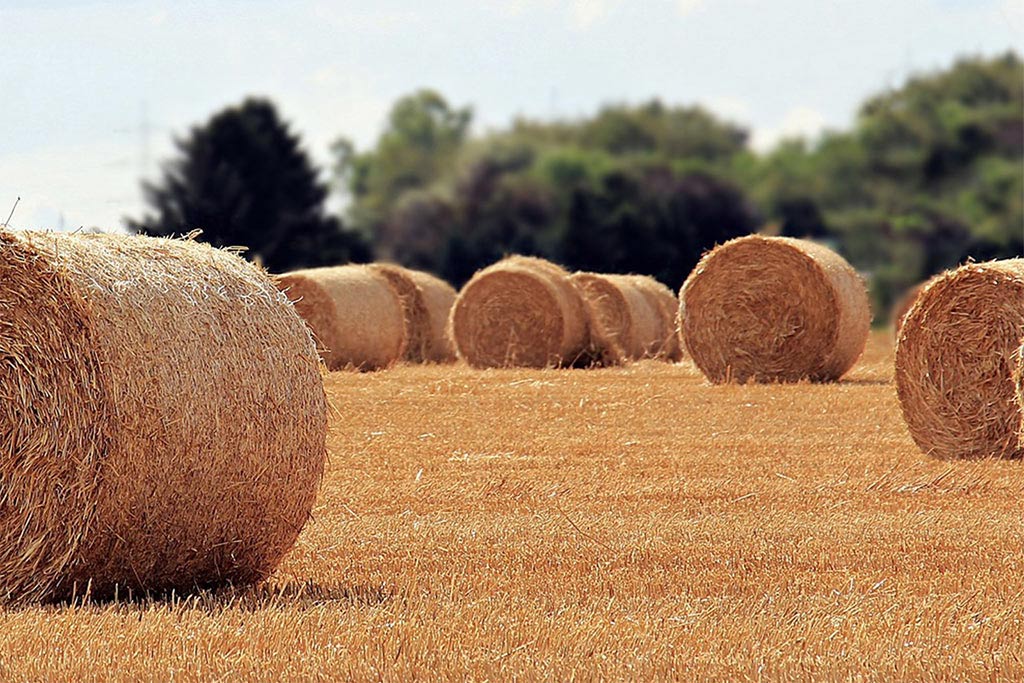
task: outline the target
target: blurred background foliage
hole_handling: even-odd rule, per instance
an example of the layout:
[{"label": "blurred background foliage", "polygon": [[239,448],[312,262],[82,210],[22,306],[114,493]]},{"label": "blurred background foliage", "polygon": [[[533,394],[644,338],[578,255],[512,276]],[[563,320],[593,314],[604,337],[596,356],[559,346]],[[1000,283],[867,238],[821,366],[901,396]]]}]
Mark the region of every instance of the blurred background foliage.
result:
[{"label": "blurred background foliage", "polygon": [[[317,265],[329,260],[378,258],[436,272],[459,286],[480,268],[511,252],[545,256],[574,269],[651,274],[677,289],[702,252],[727,239],[755,231],[823,240],[840,251],[868,276],[877,310],[884,311],[903,290],[928,276],[971,258],[978,260],[1024,255],[1024,63],[1013,52],[994,58],[963,58],[944,71],[920,75],[864,101],[850,130],[829,132],[817,140],[789,139],[760,155],[748,145],[748,131],[698,106],[670,106],[655,99],[638,105],[610,104],[589,117],[570,120],[515,120],[508,128],[472,135],[473,109],[448,102],[441,93],[424,89],[397,100],[374,146],[360,151],[343,136],[333,145],[330,182],[347,207],[342,218],[323,217],[323,189],[293,137],[266,101],[252,101],[219,114],[178,144],[183,157],[167,166],[163,182],[146,189],[156,213],[132,224],[139,231],[166,232],[201,226],[231,226],[230,243],[247,244],[274,266]],[[233,158],[288,169],[289,186],[276,190],[250,173],[231,169]],[[256,152],[238,151],[245,146],[224,120],[258,118],[248,127]],[[215,160],[207,148],[230,133],[235,150]],[[234,198],[218,215],[213,187]],[[282,247],[281,230],[296,237]],[[285,194],[294,205],[277,210]],[[188,208],[198,201],[206,213]]]}]

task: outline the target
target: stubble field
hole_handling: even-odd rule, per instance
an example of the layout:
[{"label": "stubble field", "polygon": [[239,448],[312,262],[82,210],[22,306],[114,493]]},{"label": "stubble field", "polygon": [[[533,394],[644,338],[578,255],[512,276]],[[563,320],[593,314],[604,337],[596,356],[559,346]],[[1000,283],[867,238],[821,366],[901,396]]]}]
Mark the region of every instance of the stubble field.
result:
[{"label": "stubble field", "polygon": [[332,373],[325,382],[334,405],[328,469],[314,519],[274,578],[264,587],[161,600],[28,608],[0,612],[0,679],[245,680],[313,679],[458,680],[635,678],[1019,680],[1024,677],[1024,526],[1021,517],[1024,472],[1018,462],[936,462],[921,455],[906,432],[895,398],[888,333],[878,332],[857,368],[840,385],[710,386],[691,365],[638,364],[629,368],[588,371],[473,371],[463,366],[405,367],[373,374]]}]

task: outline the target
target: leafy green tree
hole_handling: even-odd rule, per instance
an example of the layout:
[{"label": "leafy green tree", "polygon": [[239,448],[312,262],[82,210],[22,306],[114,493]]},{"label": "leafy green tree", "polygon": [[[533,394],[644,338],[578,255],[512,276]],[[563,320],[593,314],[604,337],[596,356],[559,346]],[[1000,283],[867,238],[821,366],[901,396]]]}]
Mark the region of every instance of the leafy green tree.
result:
[{"label": "leafy green tree", "polygon": [[387,126],[373,149],[359,154],[349,140],[341,137],[332,147],[335,157],[333,171],[336,184],[345,190],[352,203],[350,215],[356,227],[371,235],[376,247],[395,252],[396,247],[384,241],[387,235],[378,229],[387,221],[404,192],[426,190],[452,168],[457,154],[465,138],[472,119],[470,108],[453,109],[441,95],[432,90],[421,90],[397,101],[390,111]]},{"label": "leafy green tree", "polygon": [[193,128],[187,137],[175,141],[180,155],[165,165],[161,182],[144,184],[144,193],[154,212],[138,220],[129,220],[130,230],[158,236],[180,235],[201,228],[201,239],[217,246],[246,246],[250,257],[258,259],[271,271],[279,272],[300,267],[340,263],[351,259],[364,260],[370,255],[364,243],[343,229],[339,220],[323,212],[327,189],[317,179],[317,173],[271,102],[261,99],[247,99],[240,105],[216,113],[207,123]]}]

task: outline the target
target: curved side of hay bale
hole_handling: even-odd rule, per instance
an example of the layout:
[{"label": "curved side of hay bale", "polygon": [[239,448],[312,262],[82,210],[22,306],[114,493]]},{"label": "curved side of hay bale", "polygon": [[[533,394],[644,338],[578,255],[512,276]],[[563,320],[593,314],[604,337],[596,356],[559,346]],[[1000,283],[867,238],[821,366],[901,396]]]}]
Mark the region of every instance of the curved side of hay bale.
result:
[{"label": "curved side of hay bale", "polygon": [[806,240],[752,235],[729,241],[705,255],[685,282],[680,294],[683,332],[686,346],[695,363],[712,382],[790,382],[802,380],[829,381],[838,379],[852,366],[865,347],[870,327],[870,308],[864,283],[856,272],[842,257],[827,248]]},{"label": "curved side of hay bale", "polygon": [[564,270],[552,263],[529,257],[510,257],[477,272],[461,291],[452,310],[449,326],[459,357],[475,367],[553,367],[573,364],[585,353],[589,340],[589,328],[583,303]]},{"label": "curved side of hay bale", "polygon": [[629,275],[634,284],[643,294],[659,316],[659,328],[658,337],[661,341],[649,353],[650,357],[663,359],[672,362],[679,362],[683,356],[678,320],[680,304],[676,295],[666,286],[654,278],[646,275]]},{"label": "curved side of hay bale", "polygon": [[361,370],[376,370],[391,366],[401,358],[406,346],[406,329],[405,316],[399,295],[385,277],[361,264],[293,271],[275,278],[278,287],[287,294],[320,343],[322,358],[330,370],[352,367]]},{"label": "curved side of hay bale", "polygon": [[456,360],[455,347],[448,333],[448,320],[457,295],[456,290],[447,282],[431,274],[421,271],[409,270],[409,276],[421,290],[428,315],[429,325],[423,360],[427,362],[440,363],[450,363]]},{"label": "curved side of hay bale", "polygon": [[427,308],[423,291],[413,279],[407,269],[391,264],[376,263],[367,267],[387,280],[398,295],[403,313],[406,342],[403,359],[415,363],[423,362],[427,354],[430,341],[430,313]]},{"label": "curved side of hay bale", "polygon": [[261,580],[274,569],[309,517],[326,459],[326,405],[319,363],[306,327],[264,273],[231,254],[196,243],[141,237],[0,232],[0,348],[5,360],[0,376],[0,415],[6,440],[0,459],[0,484],[6,502],[0,506],[0,599],[11,602],[67,598],[72,594],[105,597],[115,592],[180,590]]},{"label": "curved side of hay bale", "polygon": [[911,435],[924,453],[942,459],[998,457],[1019,459],[1024,453],[1019,437],[1021,426],[1020,344],[1024,338],[1024,258],[963,266],[928,283],[905,319],[897,343],[895,374],[899,402]]}]

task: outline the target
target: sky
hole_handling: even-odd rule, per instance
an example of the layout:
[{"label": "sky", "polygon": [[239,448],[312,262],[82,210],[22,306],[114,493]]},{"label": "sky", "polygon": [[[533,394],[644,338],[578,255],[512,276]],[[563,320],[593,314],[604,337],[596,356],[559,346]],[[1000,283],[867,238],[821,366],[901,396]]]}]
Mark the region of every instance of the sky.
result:
[{"label": "sky", "polygon": [[374,144],[394,100],[424,86],[439,90],[454,106],[472,105],[476,132],[507,126],[516,116],[569,118],[592,114],[601,104],[644,101],[656,96],[668,104],[699,104],[751,130],[754,149],[767,150],[781,138],[850,127],[858,105],[869,95],[900,85],[909,74],[948,67],[958,55],[996,55],[1012,48],[1024,54],[1024,0],[487,0],[335,2],[316,0],[176,0],[0,0],[0,225],[20,195],[10,226],[22,228],[120,228],[126,216],[140,217],[145,208],[139,180],[159,178],[160,164],[174,155],[173,139],[250,94],[271,97],[317,164],[327,167],[330,143],[343,134],[363,149]]}]

